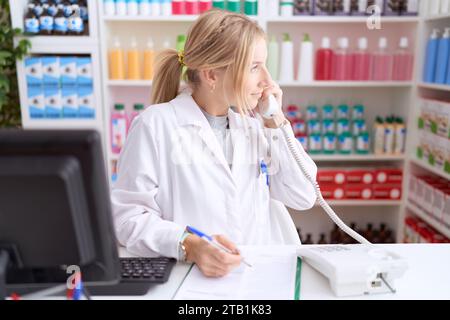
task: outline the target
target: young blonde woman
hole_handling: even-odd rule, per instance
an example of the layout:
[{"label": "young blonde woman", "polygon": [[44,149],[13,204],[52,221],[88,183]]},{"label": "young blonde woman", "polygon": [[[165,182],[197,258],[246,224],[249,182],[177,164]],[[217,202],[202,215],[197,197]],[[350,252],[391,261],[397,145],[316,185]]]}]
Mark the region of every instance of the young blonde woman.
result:
[{"label": "young blonde woman", "polygon": [[[243,15],[213,9],[200,16],[190,29],[183,53],[167,48],[158,57],[152,92],[152,104],[133,123],[118,163],[118,178],[112,190],[112,200],[115,225],[119,242],[131,252],[143,256],[161,255],[194,262],[206,276],[216,277],[225,275],[241,263],[242,258],[236,245],[256,245],[277,243],[270,203],[275,200],[297,210],[306,210],[314,205],[316,198],[314,190],[294,161],[279,126],[291,126],[281,111],[272,119],[263,121],[258,114],[258,103],[266,100],[271,93],[282,106],[282,90],[272,80],[265,65],[267,53],[265,32],[254,22]],[[230,249],[231,254],[218,249],[196,235],[186,232],[186,226],[191,226],[211,235],[224,246]],[[314,177],[317,172],[317,168],[298,143],[308,169]],[[187,87],[180,91],[182,71]]]}]

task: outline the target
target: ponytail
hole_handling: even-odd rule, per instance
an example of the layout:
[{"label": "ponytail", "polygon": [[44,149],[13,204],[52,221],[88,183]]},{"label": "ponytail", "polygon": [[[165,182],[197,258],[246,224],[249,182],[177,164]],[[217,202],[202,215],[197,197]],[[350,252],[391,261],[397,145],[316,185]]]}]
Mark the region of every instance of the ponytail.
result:
[{"label": "ponytail", "polygon": [[179,60],[179,56],[177,51],[173,49],[166,49],[157,55],[155,63],[155,74],[152,85],[151,104],[156,104],[168,102],[175,98],[177,96],[180,85],[181,78],[183,67],[182,63]]}]

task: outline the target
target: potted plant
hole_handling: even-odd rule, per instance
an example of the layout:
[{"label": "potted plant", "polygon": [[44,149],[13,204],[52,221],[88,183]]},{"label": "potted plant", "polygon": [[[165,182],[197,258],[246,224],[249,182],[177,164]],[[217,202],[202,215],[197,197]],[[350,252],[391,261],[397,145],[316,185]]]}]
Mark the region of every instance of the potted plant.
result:
[{"label": "potted plant", "polygon": [[14,38],[22,35],[22,30],[17,28],[12,28],[11,23],[10,10],[8,0],[0,0],[0,127],[21,127],[21,115],[17,77],[16,66],[16,60],[21,60],[27,53],[32,44],[26,39],[20,39],[15,47],[14,42]]}]

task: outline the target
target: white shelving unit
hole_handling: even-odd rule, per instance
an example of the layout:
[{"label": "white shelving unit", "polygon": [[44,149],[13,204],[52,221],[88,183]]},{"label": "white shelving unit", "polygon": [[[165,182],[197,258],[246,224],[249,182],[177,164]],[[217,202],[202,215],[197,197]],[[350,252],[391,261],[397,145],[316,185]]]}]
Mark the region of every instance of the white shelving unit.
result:
[{"label": "white shelving unit", "polygon": [[[437,15],[431,16],[421,15],[419,22],[419,31],[417,35],[418,41],[418,47],[416,51],[416,81],[412,95],[413,103],[408,125],[410,129],[409,133],[407,153],[405,169],[405,179],[410,174],[428,174],[435,175],[450,181],[450,175],[439,169],[432,166],[416,157],[416,149],[418,141],[418,133],[417,122],[420,112],[420,98],[435,99],[446,101],[450,101],[450,86],[425,83],[422,80],[423,67],[425,59],[426,44],[433,28],[438,28],[442,29],[450,26],[450,13],[443,15]],[[420,218],[445,236],[450,238],[450,230],[437,221],[412,202],[402,204],[400,219],[398,224],[401,231],[404,229],[404,217],[411,214]],[[421,12],[426,12],[425,7],[428,1],[422,1],[421,8]],[[404,197],[408,200],[408,189],[405,184],[404,188],[405,192]],[[396,240],[401,241],[400,236]]]},{"label": "white shelving unit", "polygon": [[[153,38],[157,50],[162,48],[163,41],[169,37],[174,48],[177,34],[186,34],[189,27],[198,16],[145,17],[132,17],[104,16],[102,1],[88,0],[90,15],[90,37],[33,37],[33,53],[39,54],[52,53],[87,53],[92,55],[94,66],[94,81],[97,109],[95,121],[56,121],[50,120],[40,121],[28,119],[27,110],[22,109],[24,128],[69,128],[96,127],[103,133],[109,170],[111,170],[111,162],[119,157],[111,152],[110,144],[110,113],[114,103],[125,103],[127,111],[131,111],[132,103],[149,104],[152,81],[143,80],[133,81],[109,81],[108,70],[108,51],[112,46],[113,38],[118,37],[126,50],[132,35],[138,39],[138,49],[143,50],[149,36]],[[381,17],[382,30],[369,30],[366,25],[367,17],[300,16],[294,17],[267,17],[264,11],[264,0],[259,0],[259,15],[251,18],[259,23],[269,36],[274,35],[279,39],[284,32],[289,32],[294,43],[294,55],[298,58],[300,42],[304,33],[309,33],[316,49],[320,46],[320,41],[323,36],[331,37],[334,47],[337,37],[349,36],[353,48],[358,37],[365,36],[369,38],[369,50],[375,50],[378,38],[383,36],[388,38],[390,48],[396,46],[401,36],[408,36],[415,51],[416,61],[414,80],[420,78],[423,61],[423,50],[430,25],[441,25],[450,21],[449,16],[423,17]],[[448,87],[424,84],[417,80],[404,82],[363,82],[341,81],[302,83],[297,82],[279,83],[284,92],[284,104],[294,103],[302,106],[312,102],[321,105],[326,102],[364,103],[366,107],[366,117],[370,127],[376,115],[384,116],[394,113],[406,119],[410,130],[415,127],[417,104],[414,102],[423,89],[441,96],[448,92]],[[381,222],[387,223],[395,232],[400,242],[403,231],[403,222],[406,209],[405,193],[401,201],[330,201],[344,221],[348,223],[355,221],[361,228],[370,222],[377,225]],[[407,138],[407,155],[389,156],[361,155],[312,155],[319,167],[342,166],[360,166],[373,167],[379,165],[393,166],[404,169],[405,178],[415,163],[413,153],[415,146],[414,131]],[[313,240],[317,241],[319,233],[328,233],[332,228],[332,222],[315,207],[305,214],[290,210],[296,224],[313,235]],[[23,9],[27,0],[13,0],[11,4],[14,27],[23,27]],[[18,71],[22,105],[26,106],[26,93],[23,65],[18,62]],[[406,193],[406,178],[403,191]],[[421,166],[426,170],[431,168]]]},{"label": "white shelving unit", "polygon": [[416,205],[412,203],[407,204],[407,208],[417,216],[423,220],[438,231],[443,235],[449,238],[450,238],[450,228],[447,227],[425,212],[420,208]]},{"label": "white shelving unit", "polygon": [[[90,55],[92,59],[94,105],[97,106],[95,110],[95,117],[92,119],[84,119],[78,118],[70,119],[66,118],[50,119],[46,118],[38,119],[34,119],[29,116],[27,93],[27,88],[24,61],[17,61],[17,69],[21,108],[22,120],[22,124],[25,129],[95,129],[102,133],[104,128],[103,109],[103,100],[101,80],[101,74],[100,51],[98,38],[97,11],[96,0],[88,0],[89,16],[89,36],[33,36],[25,37],[30,41],[32,45],[29,55]],[[12,27],[17,28],[24,29],[24,16],[28,0],[10,0],[10,4],[12,21]],[[15,39],[16,43],[22,38],[19,37]]]}]

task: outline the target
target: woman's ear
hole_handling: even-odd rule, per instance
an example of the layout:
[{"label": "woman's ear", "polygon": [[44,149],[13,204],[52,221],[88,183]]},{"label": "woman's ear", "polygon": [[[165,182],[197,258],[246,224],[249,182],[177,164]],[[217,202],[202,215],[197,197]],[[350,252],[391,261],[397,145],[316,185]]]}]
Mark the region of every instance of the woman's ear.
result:
[{"label": "woman's ear", "polygon": [[220,71],[217,69],[204,69],[199,72],[202,82],[206,84],[209,88],[215,88],[220,81]]}]

